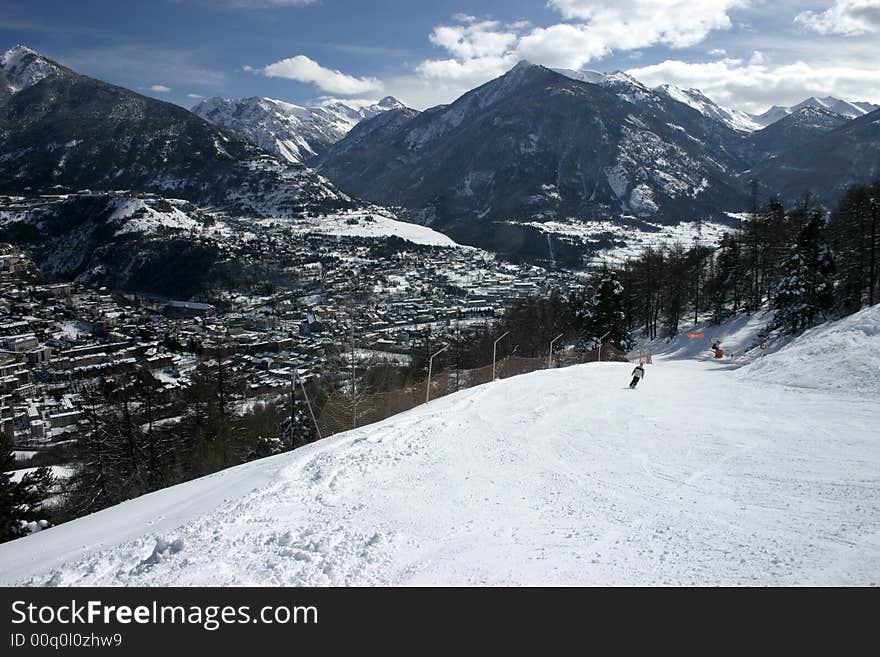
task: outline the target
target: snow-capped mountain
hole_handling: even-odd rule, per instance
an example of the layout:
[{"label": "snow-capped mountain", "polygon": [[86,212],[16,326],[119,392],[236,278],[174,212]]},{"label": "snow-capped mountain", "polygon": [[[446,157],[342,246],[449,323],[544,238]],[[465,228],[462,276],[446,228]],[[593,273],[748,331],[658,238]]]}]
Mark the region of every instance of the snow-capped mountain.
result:
[{"label": "snow-capped mountain", "polygon": [[[282,224],[285,236],[330,235],[381,241],[391,238],[402,239],[415,244],[452,248],[459,246],[448,237],[426,227],[399,221],[388,209],[372,206],[299,218],[256,218],[251,214],[239,216],[200,207],[186,200],[120,191],[54,195],[25,199],[0,198],[0,235],[14,236],[19,245],[25,246],[42,273],[48,277],[88,284],[186,299],[221,281],[227,282],[236,280],[229,270],[240,272],[241,261],[239,249],[246,240],[271,242],[277,239],[276,226]],[[259,249],[246,247],[249,257],[259,260]]]},{"label": "snow-capped mountain", "polygon": [[695,109],[705,116],[719,120],[735,130],[747,132],[758,130],[766,124],[760,124],[749,114],[733,109],[721,107],[697,89],[692,88],[686,90],[671,84],[666,84],[654,88],[659,92],[667,95],[674,100],[681,102]]},{"label": "snow-capped mountain", "polygon": [[[151,192],[254,217],[311,217],[366,207],[296,159],[306,158],[337,185],[374,202],[405,207],[416,222],[440,229],[456,240],[524,258],[561,256],[562,243],[549,246],[543,225],[609,221],[667,226],[698,219],[726,221],[726,213],[748,207],[746,176],[759,169],[770,193],[800,196],[808,187],[829,204],[845,186],[874,173],[880,148],[867,115],[851,120],[826,108],[826,104],[850,113],[867,109],[863,104],[834,105],[831,99],[808,99],[779,122],[750,134],[742,117],[717,105],[696,90],[651,89],[624,73],[554,70],[522,62],[506,74],[467,93],[453,103],[418,113],[389,98],[374,104],[328,102],[312,109],[263,98],[228,101],[213,98],[195,109],[224,128],[182,108],[77,74],[26,47],[18,46],[0,55],[0,192],[28,195],[76,190]],[[781,157],[831,135],[830,152],[841,161],[813,154],[808,167]],[[808,170],[809,180],[788,180]],[[839,150],[845,142],[855,155]]]},{"label": "snow-capped mountain", "polygon": [[[655,86],[653,90],[691,107],[705,116],[720,121],[735,130],[743,132],[757,131],[807,107],[822,110],[851,119],[856,118],[879,108],[880,106],[865,102],[852,102],[829,96],[822,98],[811,97],[791,107],[774,106],[762,114],[751,114],[738,110],[720,106],[698,89],[692,88],[686,89],[670,84]],[[596,71],[578,71],[567,69],[551,69],[574,80],[595,84],[608,84],[611,80],[634,79],[620,72],[610,74],[603,73]]]},{"label": "snow-capped mountain", "polygon": [[150,196],[142,198],[102,193],[43,198],[17,210],[0,210],[0,229],[20,235],[45,276],[97,286],[108,285],[114,288],[188,298],[202,289],[202,284],[220,255],[221,246],[213,236],[218,226],[214,217],[187,201]]},{"label": "snow-capped mountain", "polygon": [[342,101],[329,102],[321,105],[306,107],[270,98],[254,97],[241,99],[210,98],[192,108],[193,113],[218,126],[222,127],[265,150],[290,162],[301,163],[326,151],[329,146],[339,141],[359,122],[389,110],[404,108],[403,104],[390,96],[371,104],[349,104]]},{"label": "snow-capped mountain", "polygon": [[577,70],[558,68],[552,68],[553,71],[570,78],[571,79],[594,84],[602,84],[606,82],[609,76],[609,74],[591,70]]},{"label": "snow-capped mountain", "polygon": [[724,124],[643,85],[624,73],[577,78],[522,61],[505,75],[467,93],[453,103],[414,115],[392,114],[365,121],[316,161],[318,170],[339,185],[373,201],[408,207],[417,221],[444,228],[460,241],[479,245],[496,244],[493,222],[549,221],[572,216],[600,219],[624,214],[659,220],[709,216],[720,208],[733,209],[746,201],[733,177],[743,166],[740,155],[742,135]]},{"label": "snow-capped mountain", "polygon": [[851,119],[823,108],[806,105],[801,108],[762,129],[751,133],[747,138],[749,149],[749,159],[756,163],[781,154],[806,144],[816,138],[848,123]]},{"label": "snow-capped mountain", "polygon": [[781,119],[806,107],[812,107],[829,111],[851,119],[857,118],[880,108],[880,106],[865,102],[851,102],[830,96],[821,98],[811,97],[795,105],[789,107],[781,106],[773,106],[765,112],[751,117],[760,127],[765,127]]},{"label": "snow-capped mountain", "polygon": [[870,184],[880,176],[880,108],[871,113],[845,122],[838,127],[817,136],[757,165],[743,176],[759,180],[768,191],[788,199],[798,199],[807,190],[830,207],[838,200],[847,187],[853,184]]},{"label": "snow-capped mountain", "polygon": [[356,202],[309,169],[278,160],[238,137],[201,119],[185,109],[74,72],[20,45],[0,55],[0,85],[5,91],[0,101],[0,190],[12,193],[90,189],[96,190],[127,189],[155,192],[257,215],[297,216],[356,206]]},{"label": "snow-capped mountain", "polygon": [[[372,201],[406,207],[415,221],[443,229],[460,241],[525,257],[548,252],[546,227],[571,225],[605,220],[665,224],[713,218],[724,223],[726,213],[748,206],[748,181],[760,164],[763,180],[779,180],[779,190],[768,184],[766,192],[795,200],[809,187],[796,190],[787,181],[795,172],[810,169],[810,189],[826,203],[834,203],[841,189],[872,174],[880,157],[880,146],[871,133],[871,122],[852,128],[867,140],[856,146],[848,136],[848,125],[862,120],[867,106],[831,98],[811,99],[785,110],[782,118],[763,128],[746,114],[721,107],[696,89],[682,90],[668,85],[651,89],[627,74],[550,69],[521,62],[508,73],[469,92],[451,104],[416,113],[396,111],[363,122],[313,163],[334,183]],[[827,167],[828,159],[813,155],[809,167],[786,160],[784,172],[775,170],[784,155],[838,133],[855,151],[860,171],[842,163]],[[579,226],[577,234],[592,232]]]},{"label": "snow-capped mountain", "polygon": [[0,99],[32,86],[49,76],[58,76],[73,75],[72,71],[44,57],[32,49],[22,45],[18,45],[0,54]]}]

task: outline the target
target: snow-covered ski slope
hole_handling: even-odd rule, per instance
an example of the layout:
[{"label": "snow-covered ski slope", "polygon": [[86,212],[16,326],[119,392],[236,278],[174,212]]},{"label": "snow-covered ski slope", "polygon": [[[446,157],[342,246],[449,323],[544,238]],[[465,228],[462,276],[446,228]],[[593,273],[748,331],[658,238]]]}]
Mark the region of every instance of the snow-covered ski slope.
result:
[{"label": "snow-covered ski slope", "polygon": [[[710,344],[717,339],[724,353],[722,363],[736,369],[735,377],[746,383],[756,380],[772,383],[781,382],[792,387],[833,390],[852,395],[860,395],[880,398],[880,304],[839,320],[827,323],[806,332],[794,340],[775,331],[762,337],[763,330],[773,323],[773,312],[762,311],[750,315],[741,314],[720,325],[699,323],[683,331],[671,340],[659,339],[642,343],[630,355],[636,358],[643,352],[665,359],[713,360]],[[689,334],[701,334],[703,338],[690,338]]]},{"label": "snow-covered ski slope", "polygon": [[503,585],[576,584],[599,585],[880,585],[880,402],[877,397],[813,384],[822,367],[825,379],[878,376],[874,359],[824,359],[792,380],[789,363],[823,335],[842,335],[862,353],[879,351],[880,307],[812,332],[748,367],[735,369],[733,360],[657,357],[636,391],[627,389],[632,364],[598,363],[519,376],[442,398],[381,423],[327,439],[297,451],[245,465],[149,495],[0,547],[0,585]]},{"label": "snow-covered ski slope", "polygon": [[[810,389],[818,388],[863,395],[880,401],[880,304],[840,320],[813,329],[785,345],[772,357],[759,358],[736,374],[743,378],[764,381],[783,381],[792,386]],[[880,437],[880,416],[875,421],[876,434]]]}]

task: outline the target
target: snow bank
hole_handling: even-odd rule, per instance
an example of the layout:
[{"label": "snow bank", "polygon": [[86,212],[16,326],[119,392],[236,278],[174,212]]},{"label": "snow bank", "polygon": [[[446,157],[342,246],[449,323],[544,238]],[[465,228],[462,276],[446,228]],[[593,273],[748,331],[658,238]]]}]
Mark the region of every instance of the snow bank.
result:
[{"label": "snow bank", "polygon": [[449,237],[426,226],[397,220],[383,213],[382,208],[374,207],[367,210],[356,210],[338,214],[309,217],[303,220],[270,218],[259,220],[263,224],[269,225],[282,221],[294,231],[300,233],[314,233],[352,237],[377,238],[397,237],[421,245],[455,248],[471,248],[460,245]]},{"label": "snow bank", "polygon": [[810,330],[790,342],[777,352],[758,359],[738,372],[737,376],[743,379],[784,383],[790,386],[839,391],[880,397],[880,304],[837,321],[828,323]]},{"label": "snow bank", "polygon": [[[49,466],[52,474],[56,479],[66,479],[73,475],[73,468],[69,466],[59,466]],[[25,468],[9,471],[8,474],[12,474],[11,481],[15,483],[20,482],[26,475],[34,473],[39,468],[33,467],[31,468]]]},{"label": "snow bank", "polygon": [[880,447],[875,428],[878,400],[746,381],[712,362],[656,359],[636,391],[627,389],[631,363],[601,363],[532,373],[462,391],[376,424],[320,441],[294,452],[250,463],[167,489],[0,546],[0,585],[133,585],[137,586],[248,585],[459,585],[668,584],[870,585],[880,583]]},{"label": "snow bank", "polygon": [[310,229],[316,232],[333,235],[360,237],[373,237],[377,238],[395,236],[416,244],[433,246],[450,247],[460,247],[457,243],[447,236],[426,226],[400,221],[384,215],[379,211],[369,212],[357,211],[341,215],[329,215],[325,217],[310,218]]},{"label": "snow bank", "polygon": [[[710,348],[713,341],[717,340],[725,355],[722,362],[728,363],[732,360],[738,364],[744,364],[761,355],[759,333],[773,322],[774,312],[761,311],[753,314],[739,314],[721,324],[713,324],[702,322],[682,330],[672,339],[659,338],[652,341],[640,341],[631,353],[637,358],[640,351],[644,350],[656,357],[668,359],[712,359],[712,353]],[[703,333],[703,338],[691,338],[687,334],[698,334]],[[770,344],[770,352],[777,344]]]}]

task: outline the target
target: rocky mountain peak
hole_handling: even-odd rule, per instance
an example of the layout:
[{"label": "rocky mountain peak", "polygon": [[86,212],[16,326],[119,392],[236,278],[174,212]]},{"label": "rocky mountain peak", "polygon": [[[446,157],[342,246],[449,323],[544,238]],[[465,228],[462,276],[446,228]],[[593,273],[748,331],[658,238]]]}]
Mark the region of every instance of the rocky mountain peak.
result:
[{"label": "rocky mountain peak", "polygon": [[63,67],[45,57],[33,49],[23,45],[17,45],[0,54],[0,88],[7,93],[16,93],[39,82],[47,77],[67,71]]},{"label": "rocky mountain peak", "polygon": [[210,98],[192,108],[193,113],[210,122],[231,131],[240,137],[289,162],[301,163],[326,151],[329,146],[339,141],[359,122],[390,110],[401,109],[405,107],[400,101],[390,96],[372,104],[368,103],[329,99],[318,105],[306,107],[280,100],[260,97],[233,99]]}]

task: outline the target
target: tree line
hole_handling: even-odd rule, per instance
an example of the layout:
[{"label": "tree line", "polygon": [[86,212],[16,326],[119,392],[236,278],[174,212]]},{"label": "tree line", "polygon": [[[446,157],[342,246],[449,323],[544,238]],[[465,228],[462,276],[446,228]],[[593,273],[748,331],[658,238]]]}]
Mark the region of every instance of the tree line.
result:
[{"label": "tree line", "polygon": [[880,205],[880,180],[870,185],[851,186],[830,212],[809,195],[788,207],[776,196],[759,203],[756,184],[752,209],[714,243],[695,242],[647,248],[637,256],[620,263],[606,263],[589,277],[583,288],[565,297],[556,291],[543,298],[530,297],[517,303],[501,320],[470,331],[462,338],[450,331],[424,338],[424,345],[417,349],[413,369],[424,372],[429,354],[440,344],[450,345],[439,364],[460,369],[483,366],[491,362],[492,342],[507,331],[504,355],[546,356],[549,342],[562,333],[562,342],[584,350],[595,348],[601,339],[625,351],[632,347],[634,333],[650,340],[675,336],[685,321],[721,323],[740,312],[775,311],[766,329],[796,335],[820,322],[844,316],[880,301],[880,236],[876,220]]},{"label": "tree line", "polygon": [[878,266],[877,210],[880,203],[880,181],[867,186],[850,187],[838,205],[830,213],[807,194],[799,203],[788,208],[776,197],[760,205],[756,201],[752,212],[742,219],[740,226],[725,233],[715,245],[673,245],[660,249],[647,248],[640,256],[614,269],[624,288],[624,310],[630,330],[641,330],[647,339],[675,336],[684,319],[707,320],[719,324],[738,312],[753,312],[763,308],[776,311],[769,328],[796,335],[820,322],[850,314],[877,302]]}]

